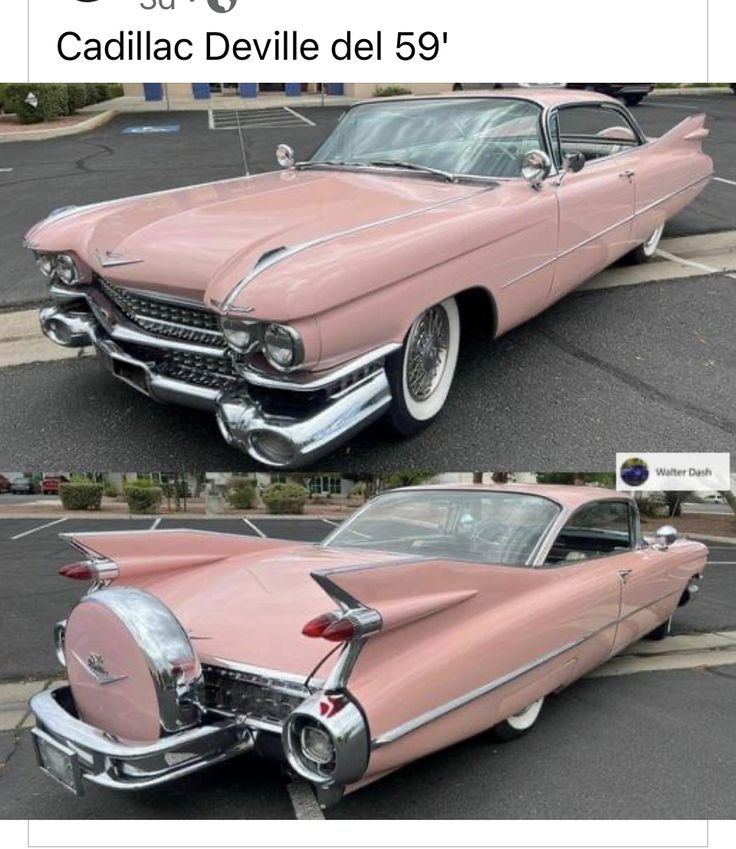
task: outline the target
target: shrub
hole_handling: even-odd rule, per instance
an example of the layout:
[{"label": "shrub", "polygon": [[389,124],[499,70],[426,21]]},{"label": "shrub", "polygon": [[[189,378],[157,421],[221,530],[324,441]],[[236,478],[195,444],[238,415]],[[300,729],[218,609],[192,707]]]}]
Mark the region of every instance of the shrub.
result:
[{"label": "shrub", "polygon": [[226,495],[227,501],[232,508],[237,509],[252,509],[256,503],[256,486],[253,480],[246,478],[233,478],[230,482]]},{"label": "shrub", "polygon": [[90,103],[88,96],[87,84],[82,83],[80,84],[70,84],[67,86],[68,92],[68,110],[69,114],[73,114],[78,110],[84,107]]},{"label": "shrub", "polygon": [[157,512],[161,504],[163,495],[161,488],[153,486],[147,481],[145,485],[128,484],[125,489],[125,497],[130,513],[141,514]]},{"label": "shrub", "polygon": [[411,91],[406,87],[395,85],[388,85],[390,86],[377,87],[374,91],[374,97],[387,97],[411,94]]},{"label": "shrub", "polygon": [[309,494],[307,489],[295,483],[275,483],[266,488],[262,497],[268,512],[272,514],[302,514]]},{"label": "shrub", "polygon": [[60,485],[60,494],[62,506],[66,510],[100,510],[103,492],[103,488],[102,484],[95,483],[88,481],[82,482],[65,482]]},{"label": "shrub", "polygon": [[10,106],[8,94],[8,85],[4,83],[0,83],[0,114],[11,111]]},{"label": "shrub", "polygon": [[350,493],[350,497],[360,498],[364,499],[367,497],[368,491],[366,482],[360,481],[354,485]]},{"label": "shrub", "polygon": [[[67,84],[12,84],[7,86],[7,95],[11,108],[16,114],[21,123],[27,124],[53,120],[68,114],[69,106],[69,96]],[[32,92],[38,97],[38,105],[34,108],[26,102],[27,95]]]}]

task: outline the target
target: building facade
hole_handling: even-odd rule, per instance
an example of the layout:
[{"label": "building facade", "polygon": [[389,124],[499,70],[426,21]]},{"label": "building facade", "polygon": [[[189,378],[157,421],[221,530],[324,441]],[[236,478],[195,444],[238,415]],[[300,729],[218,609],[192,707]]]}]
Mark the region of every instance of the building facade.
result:
[{"label": "building facade", "polygon": [[280,94],[296,98],[306,95],[317,95],[324,89],[326,96],[345,96],[358,99],[371,97],[378,87],[397,86],[407,89],[416,94],[431,94],[451,90],[453,83],[397,83],[389,84],[367,83],[208,83],[131,83],[123,85],[125,96],[143,98],[148,101],[164,101],[168,98],[173,101],[216,100],[224,96],[251,99],[269,95]]}]

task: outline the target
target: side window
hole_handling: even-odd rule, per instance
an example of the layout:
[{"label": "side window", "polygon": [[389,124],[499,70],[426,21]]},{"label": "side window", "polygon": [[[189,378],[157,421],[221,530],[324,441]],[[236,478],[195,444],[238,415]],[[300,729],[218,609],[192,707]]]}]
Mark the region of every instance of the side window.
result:
[{"label": "side window", "polygon": [[545,561],[545,565],[560,565],[619,553],[635,547],[637,541],[633,538],[630,505],[624,501],[601,501],[587,505],[576,512],[559,533]]},{"label": "side window", "polygon": [[587,162],[613,155],[638,146],[640,142],[636,131],[625,114],[617,109],[599,105],[592,104],[562,107],[558,113],[560,146],[563,155],[575,152],[582,152]]},{"label": "side window", "polygon": [[559,114],[555,110],[552,114],[549,120],[550,141],[552,149],[551,153],[557,167],[561,167],[563,158],[561,145],[559,119]]}]

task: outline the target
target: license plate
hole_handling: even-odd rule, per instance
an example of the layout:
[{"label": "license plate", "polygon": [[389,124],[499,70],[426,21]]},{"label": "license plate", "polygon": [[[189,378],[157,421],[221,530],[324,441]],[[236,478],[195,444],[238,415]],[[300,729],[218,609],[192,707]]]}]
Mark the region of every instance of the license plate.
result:
[{"label": "license plate", "polygon": [[144,394],[148,395],[149,393],[146,371],[143,367],[121,360],[113,359],[112,367],[115,375],[130,385]]},{"label": "license plate", "polygon": [[49,776],[77,795],[83,795],[83,786],[78,754],[60,744],[44,732],[38,729],[32,729],[33,739],[37,761],[40,768]]}]

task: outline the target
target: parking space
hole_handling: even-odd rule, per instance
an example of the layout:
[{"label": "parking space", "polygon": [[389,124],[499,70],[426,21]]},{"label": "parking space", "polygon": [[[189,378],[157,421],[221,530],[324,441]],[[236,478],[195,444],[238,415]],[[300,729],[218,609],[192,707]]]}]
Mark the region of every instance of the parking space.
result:
[{"label": "parking space", "polygon": [[316,123],[294,109],[287,107],[280,107],[269,109],[258,110],[246,109],[217,109],[209,111],[209,125],[211,130],[231,130],[278,129],[304,125],[315,127]]},{"label": "parking space", "polygon": [[[734,667],[657,672],[584,680],[548,700],[538,728],[527,738],[501,745],[486,733],[426,758],[349,797],[323,816],[338,819],[392,818],[581,817],[722,817],[730,814],[730,777],[735,750],[731,730],[736,683]],[[0,817],[31,818],[292,818],[304,812],[293,804],[290,786],[281,766],[248,756],[171,785],[136,794],[117,794],[90,787],[85,797],[76,801],[36,770],[27,729],[0,733]],[[0,519],[0,637],[0,682],[24,679],[48,680],[61,671],[51,649],[51,625],[66,615],[85,587],[57,576],[57,569],[76,555],[58,533],[150,529],[155,518],[110,519],[74,517],[52,526],[47,519]],[[709,566],[697,601],[677,612],[675,633],[736,629],[736,547],[714,543],[710,548]],[[183,528],[309,541],[322,540],[338,520],[315,517],[261,517],[246,522],[239,518],[210,519],[185,517],[161,518],[158,529]]]}]

